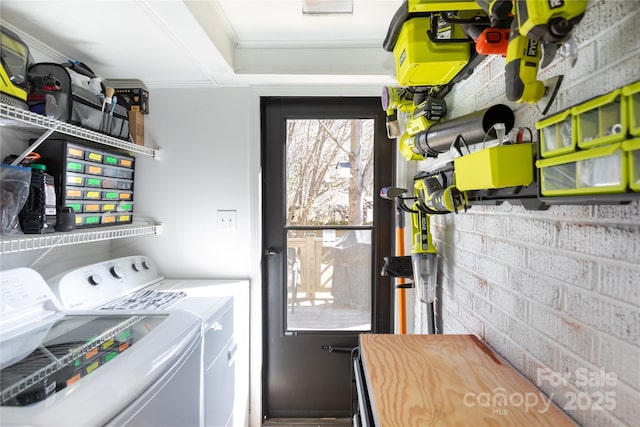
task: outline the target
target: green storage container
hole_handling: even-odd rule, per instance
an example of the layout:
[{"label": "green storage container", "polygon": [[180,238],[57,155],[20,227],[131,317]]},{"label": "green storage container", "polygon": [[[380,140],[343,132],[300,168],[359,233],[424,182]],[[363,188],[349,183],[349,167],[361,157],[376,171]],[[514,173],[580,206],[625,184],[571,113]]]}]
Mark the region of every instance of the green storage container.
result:
[{"label": "green storage container", "polygon": [[623,142],[622,147],[627,154],[628,159],[629,181],[629,188],[636,192],[640,192],[640,139],[633,139]]},{"label": "green storage container", "polygon": [[546,158],[569,153],[574,151],[576,146],[576,128],[574,117],[569,109],[548,118],[541,120],[536,123],[536,127],[540,132],[540,155]]},{"label": "green storage container", "polygon": [[535,164],[540,170],[540,191],[543,196],[563,196],[619,193],[626,192],[628,179],[626,154],[622,149],[622,143],[617,143],[547,159],[539,160]]},{"label": "green storage container", "polygon": [[629,133],[634,136],[640,136],[640,81],[626,86],[621,90],[626,99],[628,116]]},{"label": "green storage container", "polygon": [[578,147],[583,148],[589,148],[600,145],[604,145],[622,141],[627,137],[628,125],[626,103],[626,97],[622,96],[622,90],[619,89],[578,105],[572,108],[572,114],[576,117],[577,143]]}]

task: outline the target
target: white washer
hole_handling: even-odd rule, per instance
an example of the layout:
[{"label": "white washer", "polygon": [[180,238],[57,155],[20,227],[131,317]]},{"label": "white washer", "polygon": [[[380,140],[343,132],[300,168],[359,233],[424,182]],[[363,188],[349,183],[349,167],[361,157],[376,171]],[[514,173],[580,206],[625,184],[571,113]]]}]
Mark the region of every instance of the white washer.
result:
[{"label": "white washer", "polygon": [[68,310],[178,310],[190,312],[201,320],[202,353],[201,358],[201,414],[200,425],[215,427],[237,426],[248,426],[249,379],[249,334],[249,280],[187,280],[165,279],[154,262],[146,256],[130,256],[90,265],[57,275],[48,281],[63,307]]},{"label": "white washer", "polygon": [[0,272],[1,309],[0,324],[0,385],[1,393],[0,424],[4,426],[136,426],[145,425],[182,426],[197,425],[200,418],[199,387],[201,343],[199,318],[184,311],[147,312],[79,311],[72,313],[63,312],[43,278],[35,270],[20,268]]}]

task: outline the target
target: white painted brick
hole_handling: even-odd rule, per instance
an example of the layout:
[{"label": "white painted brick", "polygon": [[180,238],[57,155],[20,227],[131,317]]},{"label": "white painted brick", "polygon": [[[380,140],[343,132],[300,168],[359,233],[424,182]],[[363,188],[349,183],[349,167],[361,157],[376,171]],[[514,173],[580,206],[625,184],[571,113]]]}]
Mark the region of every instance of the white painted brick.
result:
[{"label": "white painted brick", "polygon": [[612,388],[615,393],[616,408],[612,411],[614,416],[615,416],[627,425],[632,425],[637,424],[640,419],[640,405],[637,403],[640,402],[640,392],[628,388],[623,385],[619,385]]},{"label": "white painted brick", "polygon": [[[443,292],[441,296],[441,301],[443,309],[443,313],[445,310],[447,311],[452,314],[452,315],[457,316],[458,310],[458,302],[453,299],[450,293]],[[425,305],[423,304],[421,303],[421,305]]]},{"label": "white painted brick", "polygon": [[453,276],[456,284],[462,286],[471,292],[475,295],[482,296],[486,296],[487,292],[488,284],[487,280],[470,271],[462,269],[455,269]]},{"label": "white painted brick", "polygon": [[457,247],[453,249],[453,256],[446,261],[450,262],[454,262],[457,266],[461,266],[469,269],[474,270],[476,265],[476,255],[473,253]]},{"label": "white painted brick", "polygon": [[455,220],[455,229],[460,231],[469,230],[474,230],[475,226],[475,215],[470,215],[466,213],[462,213],[457,215],[448,215]]},{"label": "white painted brick", "polygon": [[569,224],[562,225],[558,234],[558,247],[579,253],[592,255],[598,257],[623,260],[628,260],[634,262],[640,262],[640,248],[637,243],[640,241],[640,228],[636,227],[612,227],[589,224]]},{"label": "white painted brick", "polygon": [[506,330],[506,314],[501,310],[497,308],[492,304],[483,298],[475,297],[473,301],[473,309],[476,314],[485,320],[485,329],[487,324],[487,323],[496,330],[503,332]]},{"label": "white painted brick", "polygon": [[476,108],[480,110],[499,103],[507,103],[505,96],[505,83],[504,76],[492,80],[486,85],[482,87],[479,91],[475,93],[475,98]]},{"label": "white painted brick", "polygon": [[514,268],[510,270],[510,288],[520,293],[525,296],[554,309],[559,309],[561,306],[561,294],[562,286],[557,282],[531,272]]},{"label": "white painted brick", "polygon": [[506,229],[507,225],[505,218],[503,216],[493,215],[488,215],[486,216],[479,216],[475,219],[476,225],[476,230],[490,236],[506,237],[507,233]]},{"label": "white painted brick", "polygon": [[457,231],[456,234],[456,241],[458,245],[467,250],[474,253],[479,254],[486,253],[486,238],[483,234],[473,233],[466,231]]},{"label": "white painted brick", "polygon": [[638,266],[628,268],[606,264],[601,264],[599,267],[598,291],[602,294],[639,306],[640,306],[640,267]]},{"label": "white painted brick", "polygon": [[534,330],[524,323],[512,317],[508,318],[508,331],[511,338],[529,353],[546,365],[551,366],[555,366],[556,354],[556,350],[557,346],[550,340]]},{"label": "white painted brick", "polygon": [[526,249],[523,247],[515,243],[491,237],[486,239],[486,253],[490,255],[491,257],[496,258],[509,265],[524,268],[526,264]]},{"label": "white painted brick", "polygon": [[593,267],[593,263],[585,260],[564,255],[555,251],[544,250],[531,248],[529,249],[528,266],[531,271],[547,275],[559,280],[587,289],[591,289],[591,274]]},{"label": "white painted brick", "polygon": [[478,257],[476,261],[476,271],[480,274],[488,279],[493,282],[497,282],[501,284],[505,284],[507,280],[508,274],[508,270],[507,266],[496,260],[492,258]]},{"label": "white painted brick", "polygon": [[639,3],[635,0],[601,0],[597,1],[591,1],[587,10],[580,24],[575,28],[573,36],[578,44],[583,44],[599,37],[603,29],[614,28],[621,23],[620,22],[626,18],[636,19],[639,7]]},{"label": "white painted brick", "polygon": [[541,307],[533,306],[531,310],[530,321],[531,326],[550,338],[566,347],[586,360],[594,360],[594,349],[596,345],[593,329],[582,324],[576,322],[567,317],[560,316],[558,313]]},{"label": "white painted brick", "polygon": [[508,238],[525,243],[531,243],[546,246],[553,246],[555,242],[556,230],[554,223],[549,222],[518,218],[508,218]]},{"label": "white painted brick", "polygon": [[484,337],[484,323],[482,319],[472,312],[474,311],[459,306],[458,319],[467,331],[467,332],[475,335],[479,337]]},{"label": "white painted brick", "polygon": [[528,302],[521,296],[503,287],[490,282],[488,294],[488,297],[490,301],[510,316],[520,319],[525,322],[527,321]]},{"label": "white painted brick", "polygon": [[574,219],[585,219],[593,217],[592,212],[593,207],[589,205],[554,205],[550,206],[548,211],[541,211],[541,215],[547,216],[551,215],[555,218]]},{"label": "white painted brick", "polygon": [[616,373],[620,381],[640,391],[640,348],[602,333],[599,340],[599,355],[596,365],[607,369]]},{"label": "white painted brick", "polygon": [[488,325],[485,325],[484,332],[484,341],[494,350],[516,369],[522,372],[524,365],[525,358],[523,349],[517,345],[503,333]]},{"label": "white painted brick", "polygon": [[592,294],[579,291],[567,290],[566,309],[568,314],[579,321],[595,327],[604,333],[620,338],[640,347],[640,308],[636,307],[632,307],[625,304],[618,304],[604,299]]},{"label": "white painted brick", "polygon": [[640,202],[636,201],[626,205],[599,205],[595,207],[595,218],[600,219],[604,219],[609,221],[613,221],[617,223],[628,222],[635,224],[640,223]]},{"label": "white painted brick", "polygon": [[458,285],[454,285],[451,290],[452,291],[451,296],[457,301],[459,305],[469,310],[473,309],[473,304],[474,294],[470,292],[462,286]]}]

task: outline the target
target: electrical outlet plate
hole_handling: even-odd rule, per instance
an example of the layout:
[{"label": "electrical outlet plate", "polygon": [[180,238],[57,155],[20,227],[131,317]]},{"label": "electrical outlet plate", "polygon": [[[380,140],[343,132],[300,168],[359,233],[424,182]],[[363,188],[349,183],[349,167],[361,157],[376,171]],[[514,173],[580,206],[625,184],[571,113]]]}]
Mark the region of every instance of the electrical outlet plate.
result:
[{"label": "electrical outlet plate", "polygon": [[237,229],[237,210],[217,210],[217,229]]}]

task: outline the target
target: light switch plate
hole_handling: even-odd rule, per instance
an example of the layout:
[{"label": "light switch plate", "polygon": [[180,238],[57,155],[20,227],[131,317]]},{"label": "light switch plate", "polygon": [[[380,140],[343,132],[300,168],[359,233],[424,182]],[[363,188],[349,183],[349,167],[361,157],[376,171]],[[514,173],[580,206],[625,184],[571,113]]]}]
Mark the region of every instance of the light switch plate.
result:
[{"label": "light switch plate", "polygon": [[237,229],[237,210],[217,210],[217,229]]}]

